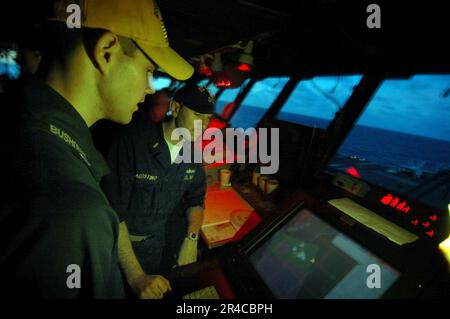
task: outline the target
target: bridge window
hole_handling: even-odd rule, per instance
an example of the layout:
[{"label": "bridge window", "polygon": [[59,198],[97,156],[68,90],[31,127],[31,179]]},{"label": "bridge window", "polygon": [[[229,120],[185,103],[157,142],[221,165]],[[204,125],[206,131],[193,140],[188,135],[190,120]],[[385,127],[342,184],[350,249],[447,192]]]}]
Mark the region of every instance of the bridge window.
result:
[{"label": "bridge window", "polygon": [[388,79],[383,82],[348,136],[329,165],[327,169],[351,172],[357,172],[359,177],[374,184],[417,199],[445,210],[450,200],[450,75],[416,75],[407,79]]},{"label": "bridge window", "polygon": [[207,86],[208,89],[211,94],[211,95],[215,96],[219,90],[219,88],[218,88],[213,84],[215,83],[212,83]]},{"label": "bridge window", "polygon": [[153,81],[153,85],[156,91],[158,91],[169,87],[171,83],[171,79],[166,77],[155,77]]},{"label": "bridge window", "polygon": [[216,113],[220,115],[227,104],[234,101],[243,88],[248,84],[249,80],[246,80],[240,87],[231,89],[224,89],[224,90],[219,97],[216,104]]},{"label": "bridge window", "polygon": [[212,82],[209,78],[205,78],[207,79],[204,79],[198,82],[197,85],[201,87],[207,86],[210,82]]},{"label": "bridge window", "polygon": [[[1,49],[0,52],[0,76],[6,75],[9,79],[14,80],[18,79],[20,75],[21,70],[19,65],[16,60],[17,60],[17,55],[18,57],[17,51],[11,49],[7,50],[5,49]],[[1,91],[1,87],[0,85],[0,89]]]},{"label": "bridge window", "polygon": [[326,128],[335,116],[335,114],[346,102],[353,92],[354,87],[359,84],[362,77],[361,75],[352,75],[348,76],[321,76],[306,80],[301,80],[288,99],[278,114],[277,119],[304,125],[322,128]]},{"label": "bridge window", "polygon": [[231,123],[231,127],[240,127],[246,129],[250,127],[255,127],[279,94],[289,79],[288,77],[280,77],[278,78],[269,78],[256,82],[241,104],[239,108],[232,118]]}]

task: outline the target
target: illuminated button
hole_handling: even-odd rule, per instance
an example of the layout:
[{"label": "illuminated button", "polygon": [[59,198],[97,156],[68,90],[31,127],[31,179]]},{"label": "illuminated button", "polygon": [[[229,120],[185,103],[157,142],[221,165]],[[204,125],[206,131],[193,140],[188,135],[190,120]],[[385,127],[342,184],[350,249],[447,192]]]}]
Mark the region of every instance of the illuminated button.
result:
[{"label": "illuminated button", "polygon": [[401,202],[396,208],[397,210],[402,211],[405,207],[407,204],[407,202],[405,201]]},{"label": "illuminated button", "polygon": [[385,205],[389,205],[392,200],[393,200],[393,196],[390,194],[385,195],[383,198],[381,198],[380,202]]},{"label": "illuminated button", "polygon": [[398,197],[395,197],[395,199],[393,199],[390,205],[392,207],[396,207],[400,200]]}]

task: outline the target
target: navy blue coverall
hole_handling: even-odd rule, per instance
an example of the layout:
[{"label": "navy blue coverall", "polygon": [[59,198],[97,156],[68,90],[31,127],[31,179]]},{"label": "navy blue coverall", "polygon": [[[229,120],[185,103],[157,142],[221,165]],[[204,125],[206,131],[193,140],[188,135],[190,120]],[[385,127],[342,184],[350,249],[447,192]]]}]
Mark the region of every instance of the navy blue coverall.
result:
[{"label": "navy blue coverall", "polygon": [[[172,213],[177,214],[177,209],[187,208],[195,206],[203,206],[206,189],[206,180],[204,171],[201,163],[189,163],[171,164],[169,149],[163,135],[162,123],[156,124],[151,124],[141,121],[132,124],[119,132],[111,147],[107,160],[110,166],[112,173],[104,178],[102,186],[111,204],[117,212],[121,222],[125,221],[127,225],[134,251],[144,270],[148,274],[160,273],[160,266],[164,247],[167,246],[167,240],[174,240],[179,233],[168,239],[165,233],[166,225]],[[185,228],[182,232],[183,239],[186,232]]]}]

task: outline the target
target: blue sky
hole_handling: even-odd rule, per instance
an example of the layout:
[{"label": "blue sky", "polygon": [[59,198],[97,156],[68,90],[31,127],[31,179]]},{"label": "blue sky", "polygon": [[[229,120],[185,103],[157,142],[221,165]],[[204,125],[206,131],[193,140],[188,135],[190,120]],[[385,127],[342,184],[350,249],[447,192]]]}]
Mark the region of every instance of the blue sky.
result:
[{"label": "blue sky", "polygon": [[153,79],[153,85],[156,91],[163,89],[164,88],[170,87],[169,86],[171,82],[170,78],[162,77],[158,77]]},{"label": "blue sky", "polygon": [[[417,75],[407,79],[386,80],[382,84],[368,105],[366,110],[358,121],[358,124],[390,130],[436,138],[450,141],[450,96],[443,98],[443,94],[450,86],[450,75]],[[281,111],[332,120],[337,109],[344,104],[361,78],[360,74],[351,76],[340,76],[318,77],[300,82]],[[256,83],[248,96],[242,104],[265,108],[269,107],[286,82],[288,78],[270,78]]]},{"label": "blue sky", "polygon": [[417,135],[421,135],[450,141],[450,96],[443,98],[443,94],[450,86],[450,75],[417,75],[407,80],[387,80],[382,84],[369,104],[366,111],[360,119],[358,124],[388,129]]},{"label": "blue sky", "polygon": [[[391,79],[384,81],[368,105],[357,124],[446,140],[450,141],[450,96],[443,97],[444,92],[450,88],[450,75],[418,75],[405,79]],[[300,82],[283,107],[282,112],[292,113],[331,120],[340,107],[344,104],[361,78],[361,74],[348,76],[334,76],[318,77]],[[265,79],[256,83],[242,104],[267,109],[288,81],[287,77]],[[220,97],[219,101],[233,101],[241,88],[225,90]],[[159,87],[169,84],[169,80],[160,80],[155,84]]]}]

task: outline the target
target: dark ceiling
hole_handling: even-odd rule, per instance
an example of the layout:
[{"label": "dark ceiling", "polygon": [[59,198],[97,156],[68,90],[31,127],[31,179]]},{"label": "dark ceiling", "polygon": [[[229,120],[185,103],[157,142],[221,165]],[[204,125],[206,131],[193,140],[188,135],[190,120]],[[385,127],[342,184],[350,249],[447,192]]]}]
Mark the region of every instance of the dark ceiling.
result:
[{"label": "dark ceiling", "polygon": [[[325,0],[307,1],[303,0],[291,1],[278,0],[268,1],[247,0],[237,1],[209,0],[159,0],[172,46],[186,58],[192,58],[219,50],[224,52],[239,41],[254,40],[255,71],[262,75],[273,74],[312,74],[364,72],[371,63],[379,63],[390,74],[406,75],[417,72],[450,72],[448,36],[449,26],[445,8],[441,5],[428,1],[426,7],[422,4],[403,1]],[[369,29],[365,23],[369,14],[365,11],[369,4],[375,2],[381,6],[381,29]]]},{"label": "dark ceiling", "polygon": [[[397,0],[262,0],[157,0],[161,8],[172,46],[185,57],[195,64],[199,56],[216,51],[224,52],[225,59],[233,56],[233,51],[241,51],[231,47],[241,41],[253,40],[255,44],[253,54],[255,59],[254,72],[262,75],[347,73],[364,72],[371,65],[380,65],[387,73],[400,75],[421,72],[450,72],[449,29],[449,10],[443,5],[444,1],[429,0],[420,2]],[[24,11],[23,5],[14,0],[6,0],[0,6],[2,15],[0,32],[4,33],[0,38],[14,37],[14,33],[39,14],[39,10],[44,11],[46,0],[32,2],[34,7]],[[369,29],[366,25],[366,20],[369,14],[365,10],[370,3],[377,3],[381,9],[381,29]]]}]

